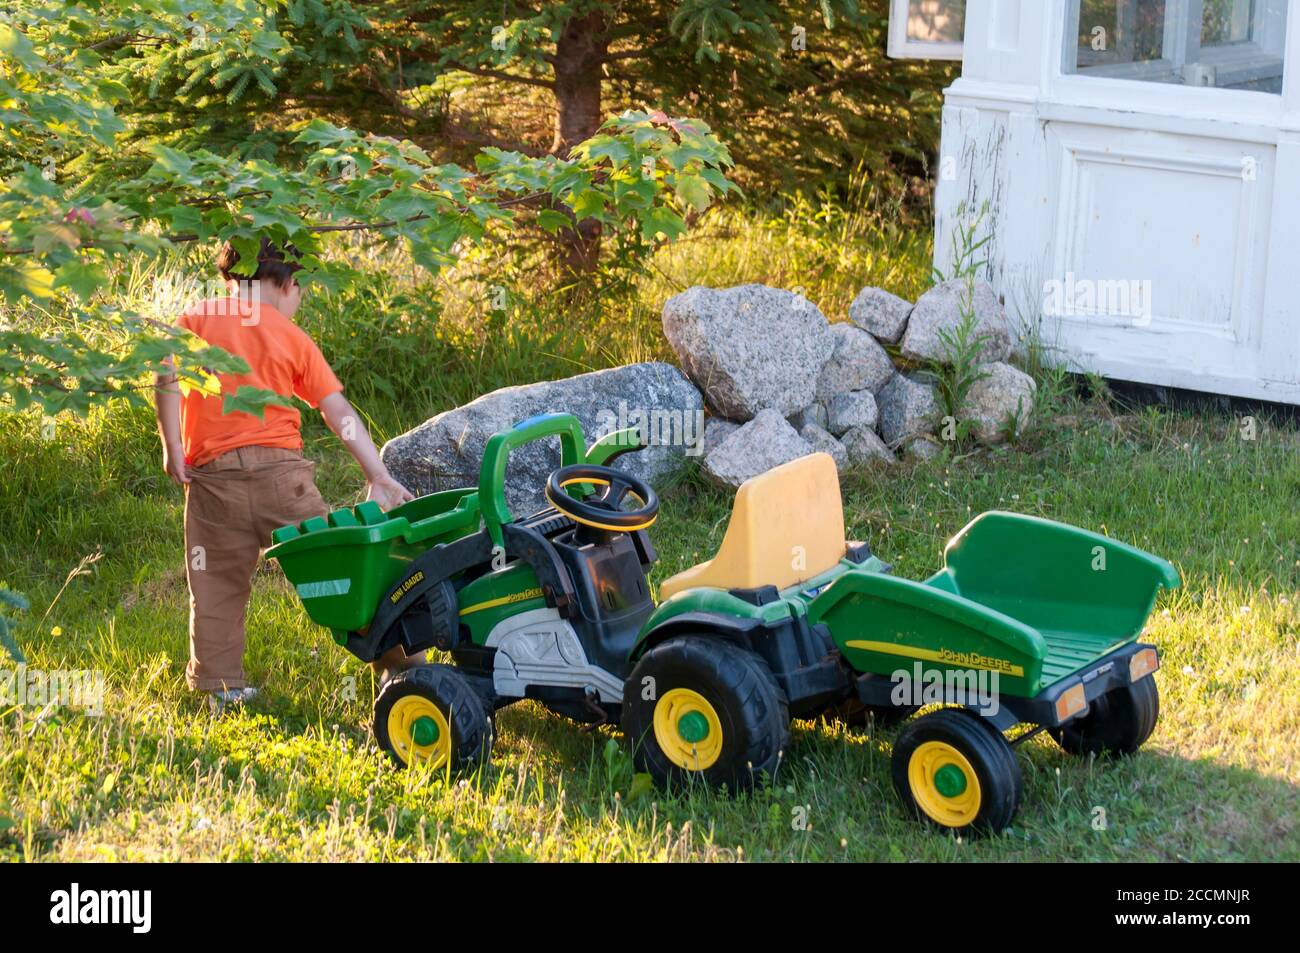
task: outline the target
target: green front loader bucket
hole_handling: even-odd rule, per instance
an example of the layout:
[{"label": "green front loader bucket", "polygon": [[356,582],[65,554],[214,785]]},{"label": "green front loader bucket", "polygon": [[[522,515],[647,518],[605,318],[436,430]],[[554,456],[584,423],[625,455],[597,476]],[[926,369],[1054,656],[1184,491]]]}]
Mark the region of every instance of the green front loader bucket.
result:
[{"label": "green front loader bucket", "polygon": [[448,543],[477,530],[481,521],[476,490],[455,489],[420,497],[386,513],[372,501],[276,530],[267,556],[278,560],[312,620],[340,634],[361,629],[369,623],[383,594],[396,583],[410,561],[439,543]]}]

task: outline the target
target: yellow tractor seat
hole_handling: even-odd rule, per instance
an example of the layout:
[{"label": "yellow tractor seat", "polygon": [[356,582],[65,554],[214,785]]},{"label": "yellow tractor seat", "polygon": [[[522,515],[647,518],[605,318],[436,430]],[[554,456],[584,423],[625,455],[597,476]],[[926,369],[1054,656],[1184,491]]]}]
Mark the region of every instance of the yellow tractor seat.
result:
[{"label": "yellow tractor seat", "polygon": [[834,567],[846,553],[845,524],[835,461],[826,453],[814,453],[774,468],[743,483],[737,491],[728,527],[715,557],[666,579],[658,588],[661,601],[689,588],[749,589],[769,585],[782,589],[812,578]]}]

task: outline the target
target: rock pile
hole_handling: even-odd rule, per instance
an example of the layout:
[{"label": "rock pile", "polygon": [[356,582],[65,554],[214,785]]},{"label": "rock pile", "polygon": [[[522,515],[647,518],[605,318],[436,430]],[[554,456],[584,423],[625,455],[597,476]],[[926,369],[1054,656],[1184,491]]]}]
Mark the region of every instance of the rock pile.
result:
[{"label": "rock pile", "polygon": [[[943,421],[930,370],[948,360],[949,340],[969,308],[980,345],[977,374],[959,415],[976,439],[990,445],[1029,425],[1036,395],[1033,379],[1007,363],[1011,338],[1002,306],[987,282],[937,284],[913,304],[879,288],[864,288],[850,305],[847,322],[831,324],[817,306],[797,293],[755,284],[723,289],[694,287],[666,301],[662,328],[682,367],[652,362],[493,391],[464,406],[441,413],[385,444],[381,455],[391,472],[417,494],[476,484],[484,445],[490,436],[538,413],[567,412],[578,415],[589,441],[626,426],[641,427],[651,446],[647,451],[623,456],[615,464],[653,483],[688,457],[703,456],[703,471],[713,480],[728,487],[812,451],[828,452],[840,467],[895,461],[899,453],[928,459],[956,436],[955,421]],[[507,501],[520,514],[542,507],[545,477],[559,464],[557,439],[525,446],[511,455],[507,472]]]},{"label": "rock pile", "polygon": [[974,311],[973,339],[979,341],[977,379],[959,412],[978,441],[991,445],[1030,425],[1035,395],[1034,380],[1008,363],[1012,340],[1003,307],[988,282],[959,279],[933,286],[913,304],[879,288],[864,288],[850,305],[847,322],[831,324],[816,305],[794,292],[753,284],[724,289],[694,287],[668,300],[663,309],[663,329],[689,379],[701,390],[710,417],[704,436],[704,472],[717,482],[733,486],[774,466],[816,450],[828,452],[840,467],[892,460],[900,453],[927,458],[942,450],[941,436],[954,439],[957,421],[942,421],[932,375],[925,371],[949,360],[952,336],[962,324],[964,311]]}]

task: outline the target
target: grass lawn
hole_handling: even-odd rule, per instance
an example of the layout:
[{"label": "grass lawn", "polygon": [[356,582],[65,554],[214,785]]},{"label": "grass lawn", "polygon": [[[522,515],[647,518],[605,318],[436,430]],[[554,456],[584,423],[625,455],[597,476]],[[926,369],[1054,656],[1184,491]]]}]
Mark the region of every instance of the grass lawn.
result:
[{"label": "grass lawn", "polygon": [[[37,417],[0,412],[1,583],[28,595],[32,604],[18,635],[32,667],[101,670],[108,682],[103,716],[21,707],[0,709],[0,858],[21,859],[955,860],[1300,860],[1300,514],[1300,436],[1285,422],[1262,420],[1250,441],[1234,417],[1219,411],[1124,411],[1109,401],[1053,391],[1037,426],[1014,448],[852,473],[843,479],[848,528],[906,577],[921,578],[940,564],[943,542],[972,516],[992,507],[1043,515],[1111,535],[1173,560],[1184,577],[1184,588],[1162,595],[1146,634],[1163,652],[1161,717],[1153,738],[1137,757],[1114,763],[1071,761],[1043,734],[1020,746],[1026,797],[1013,828],[999,838],[963,843],[905,818],[889,782],[889,751],[896,729],[856,734],[829,723],[800,722],[775,786],[736,798],[699,791],[670,796],[642,789],[613,731],[584,732],[529,701],[500,712],[492,765],[473,777],[395,771],[373,744],[368,723],[374,688],[369,671],[309,622],[275,565],[259,572],[249,617],[249,672],[265,693],[250,709],[215,719],[184,687],[187,595],[182,569],[181,494],[162,476],[149,410],[119,406],[60,423],[52,439],[41,439]],[[499,327],[493,347],[442,322],[436,341],[400,346],[391,327],[375,340],[412,351],[384,357],[385,385],[374,384],[347,333],[400,320],[400,306],[376,308],[322,342],[383,436],[490,387],[647,356],[663,356],[653,319],[664,292],[693,277],[683,258],[660,262],[666,278],[613,319],[621,343],[615,352],[560,350],[544,331]],[[730,500],[689,474],[663,492],[657,580],[709,556],[721,540]],[[355,501],[360,473],[314,419],[305,434],[328,500]],[[747,277],[793,286],[776,250],[718,244],[707,263],[732,262],[716,285]],[[906,292],[928,254],[921,247],[893,283]],[[96,551],[101,558],[65,585],[70,570]],[[842,303],[845,289],[817,285],[821,296]],[[858,256],[854,282],[876,274]]]}]

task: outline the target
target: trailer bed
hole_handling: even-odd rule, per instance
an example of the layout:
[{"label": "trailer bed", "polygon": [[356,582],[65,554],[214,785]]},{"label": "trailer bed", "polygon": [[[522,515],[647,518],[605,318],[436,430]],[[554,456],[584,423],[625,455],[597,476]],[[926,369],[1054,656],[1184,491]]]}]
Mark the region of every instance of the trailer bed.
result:
[{"label": "trailer bed", "polygon": [[1084,633],[1039,629],[1048,647],[1043,659],[1039,683],[1040,690],[1091,665],[1100,658],[1133,639],[1107,637]]}]

